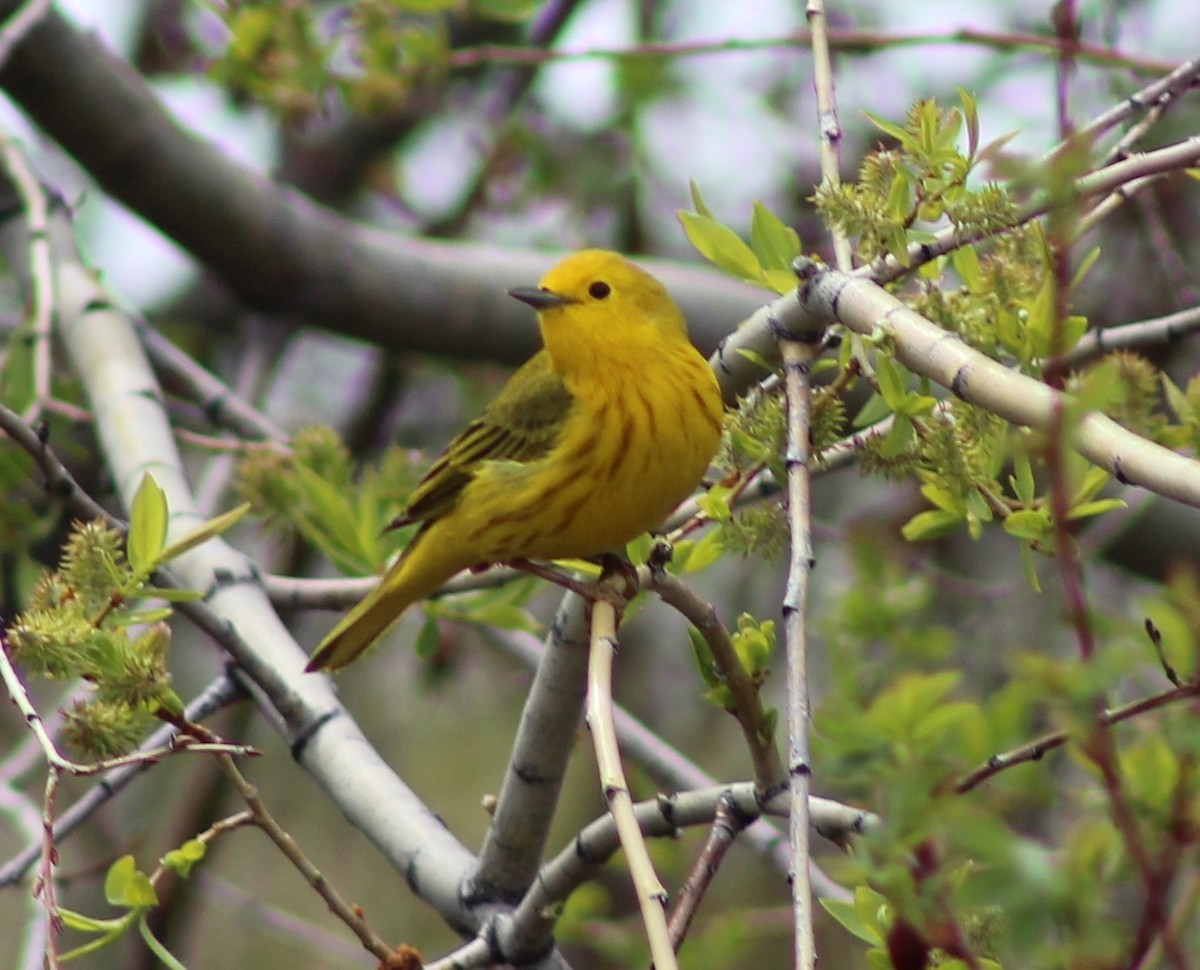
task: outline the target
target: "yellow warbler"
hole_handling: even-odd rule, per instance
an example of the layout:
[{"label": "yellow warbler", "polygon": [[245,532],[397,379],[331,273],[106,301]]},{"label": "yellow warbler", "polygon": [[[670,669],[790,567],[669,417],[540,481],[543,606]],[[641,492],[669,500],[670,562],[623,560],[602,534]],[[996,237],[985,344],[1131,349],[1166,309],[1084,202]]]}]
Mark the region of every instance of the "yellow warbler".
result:
[{"label": "yellow warbler", "polygon": [[514,373],[497,397],[452,442],[411,495],[405,511],[388,528],[421,522],[420,530],[373,591],[347,613],[313,652],[307,670],[342,668],[363,652],[413,603],[428,596],[461,569],[520,559],[579,558],[613,550],[658,524],[696,486],[719,445],[723,403],[711,368],[689,341],[682,313],[656,279],[613,252],[587,249],[563,260],[542,279],[539,288],[515,288],[508,293],[536,309],[544,348]]}]

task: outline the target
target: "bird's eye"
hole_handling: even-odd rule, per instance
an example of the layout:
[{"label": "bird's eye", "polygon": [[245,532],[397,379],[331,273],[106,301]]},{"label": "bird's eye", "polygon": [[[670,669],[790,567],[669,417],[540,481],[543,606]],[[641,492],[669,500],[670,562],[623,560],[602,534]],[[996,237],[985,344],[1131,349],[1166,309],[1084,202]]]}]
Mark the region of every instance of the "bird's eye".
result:
[{"label": "bird's eye", "polygon": [[602,281],[592,282],[588,290],[590,296],[596,299],[604,299],[610,294],[611,290],[610,286],[606,283]]}]

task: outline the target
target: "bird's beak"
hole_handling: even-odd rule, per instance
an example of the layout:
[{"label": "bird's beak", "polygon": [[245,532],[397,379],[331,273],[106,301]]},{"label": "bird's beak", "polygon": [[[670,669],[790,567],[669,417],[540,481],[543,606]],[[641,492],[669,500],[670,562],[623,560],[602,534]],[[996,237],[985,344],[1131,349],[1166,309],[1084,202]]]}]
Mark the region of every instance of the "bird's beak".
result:
[{"label": "bird's beak", "polygon": [[557,294],[545,289],[529,287],[516,287],[508,290],[508,295],[529,305],[539,311],[548,309],[559,308],[574,302],[571,298]]}]

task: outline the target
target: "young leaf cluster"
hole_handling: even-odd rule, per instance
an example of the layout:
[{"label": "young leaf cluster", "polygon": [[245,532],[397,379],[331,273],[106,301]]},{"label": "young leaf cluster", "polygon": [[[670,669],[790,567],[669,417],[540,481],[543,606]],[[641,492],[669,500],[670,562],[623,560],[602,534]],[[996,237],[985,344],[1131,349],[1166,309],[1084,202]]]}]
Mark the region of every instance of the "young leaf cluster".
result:
[{"label": "young leaf cluster", "polygon": [[716,219],[705,203],[697,185],[693,181],[690,186],[694,211],[680,211],[678,215],[685,233],[696,250],[712,263],[733,276],[751,284],[782,294],[795,289],[796,279],[791,267],[792,261],[801,253],[801,242],[795,230],[785,224],[759,201],[754,204],[751,228],[751,240],[749,245],[733,230]]},{"label": "young leaf cluster", "polygon": [[167,662],[170,633],[165,621],[172,612],[168,605],[143,605],[147,598],[166,602],[199,599],[193,591],[150,587],[150,579],[159,567],[231,526],[246,511],[245,506],[208,521],[173,544],[166,545],[168,510],[164,494],[152,477],[146,475],[132,503],[128,535],[100,522],[77,523],[63,550],[58,570],[44,574],[36,585],[25,608],[7,632],[14,659],[30,673],[57,679],[79,678],[91,685],[91,693],[66,714],[64,733],[73,745],[90,756],[105,758],[125,753],[143,737],[159,711],[182,713],[182,703],[171,688]]},{"label": "young leaf cluster", "polygon": [[[896,144],[894,148],[880,149],[866,156],[857,181],[836,184],[822,183],[813,199],[825,221],[855,241],[857,259],[865,263],[888,254],[907,266],[909,245],[929,240],[936,230],[948,224],[969,235],[995,232],[1015,224],[1015,208],[1002,190],[989,184],[977,189],[968,185],[968,177],[978,164],[995,156],[1007,137],[980,148],[978,141],[978,120],[974,98],[960,89],[960,108],[945,109],[932,99],[916,103],[902,126],[870,114],[867,118]],[[958,145],[964,126],[968,135],[965,153]]]},{"label": "young leaf cluster", "polygon": [[239,491],[270,524],[295,529],[304,539],[322,551],[343,573],[359,575],[375,572],[395,548],[399,534],[385,533],[386,526],[400,511],[404,497],[418,478],[407,453],[399,448],[388,449],[377,465],[365,469],[356,482],[349,451],[333,429],[326,426],[310,426],[297,431],[288,454],[272,449],[251,450],[239,468]]},{"label": "young leaf cluster", "polygon": [[148,730],[159,707],[182,709],[172,689],[166,663],[169,630],[161,621],[170,611],[166,609],[138,610],[127,606],[143,593],[144,580],[136,576],[124,552],[124,537],[102,523],[79,523],[66,545],[58,571],[46,574],[35,588],[27,607],[8,631],[14,657],[28,672],[54,678],[80,677],[93,685],[92,695],[67,714],[65,733],[76,747],[94,757],[108,757],[128,751]]},{"label": "young leaf cluster", "polygon": [[[280,0],[261,0],[251,3],[209,5],[223,20],[228,34],[222,47],[210,50],[209,75],[238,96],[253,98],[289,121],[305,120],[323,109],[330,94],[338,94],[352,109],[365,113],[384,113],[401,107],[422,78],[442,71],[450,48],[450,17],[505,24],[525,20],[536,5],[530,0],[342,0],[336,3],[317,5]],[[334,33],[328,29],[329,22],[345,25]],[[198,46],[208,46],[199,34],[194,38]]]},{"label": "young leaf cluster", "polygon": [[[1096,728],[1096,698],[1118,696],[1128,684],[1152,682],[1163,664],[1137,622],[1096,609],[1097,652],[1090,662],[1002,643],[984,629],[973,635],[964,671],[938,669],[954,639],[944,628],[929,626],[937,608],[932,584],[871,540],[855,545],[855,580],[840,597],[826,597],[822,622],[833,673],[814,717],[815,771],[833,794],[880,812],[881,824],[855,843],[854,857],[829,863],[835,877],[858,884],[854,902],[825,907],[838,922],[871,948],[870,965],[888,967],[901,932],[938,962],[937,949],[963,938],[982,965],[1057,967],[1126,965],[1144,902],[1139,857],[1155,867],[1165,894],[1171,879],[1181,880],[1200,837],[1195,815],[1200,786],[1195,754],[1200,737],[1187,704],[1162,707],[1110,729]],[[1156,630],[1169,667],[1187,684],[1199,666],[1200,613],[1195,606],[1200,580],[1192,568],[1177,570],[1165,591],[1138,604]],[[1063,748],[997,775],[972,792],[957,793],[954,786],[966,772],[1051,730],[1062,730],[1069,738]],[[1120,825],[1113,821],[1110,778],[1096,763],[1097,730],[1107,730],[1121,800],[1131,810]],[[1178,926],[1195,925],[1197,898],[1172,895]],[[1056,834],[1035,839],[1026,834],[1031,826]],[[1055,814],[1048,827],[1037,822],[1048,810]],[[1057,638],[1054,629],[1042,627],[1047,643]]]},{"label": "young leaf cluster", "polygon": [[[124,855],[108,868],[104,884],[105,899],[111,906],[125,910],[122,916],[105,919],[92,917],[61,907],[59,911],[66,928],[93,935],[93,939],[60,956],[60,960],[67,961],[93,953],[120,940],[134,926],[150,951],[169,970],[187,970],[153,934],[147,921],[148,912],[160,902],[150,877],[138,869],[133,855]],[[206,855],[205,842],[192,838],[179,848],[170,851],[161,860],[161,867],[187,879],[192,867]]]},{"label": "young leaf cluster", "polygon": [[[776,644],[775,622],[770,620],[760,621],[745,612],[738,616],[735,630],[730,632],[736,656],[756,688],[762,686],[769,672],[770,661]],[[725,710],[732,710],[736,705],[732,694],[702,635],[694,628],[688,627],[696,667],[706,687],[704,699]]]}]

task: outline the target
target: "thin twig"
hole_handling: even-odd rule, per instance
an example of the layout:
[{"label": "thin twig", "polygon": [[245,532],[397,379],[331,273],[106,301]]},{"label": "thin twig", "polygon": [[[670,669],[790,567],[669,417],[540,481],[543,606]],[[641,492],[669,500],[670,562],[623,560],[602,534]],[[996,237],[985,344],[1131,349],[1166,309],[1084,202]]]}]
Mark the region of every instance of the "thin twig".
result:
[{"label": "thin twig", "polygon": [[[498,917],[486,938],[477,938],[432,964],[427,970],[460,970],[464,967],[493,965],[495,956],[526,952],[521,942],[547,938],[561,903],[579,886],[598,877],[598,871],[624,846],[613,815],[607,813],[584,827],[566,846],[544,865],[513,912]],[[764,803],[754,782],[740,782],[663,795],[635,804],[632,811],[643,836],[673,837],[681,828],[711,824],[720,798],[730,799],[739,815],[749,819],[768,813],[779,818],[788,814],[790,794],[786,789]],[[877,815],[814,796],[810,801],[814,825],[840,844],[881,824]]]},{"label": "thin twig", "polygon": [[[53,834],[57,845],[139,775],[150,767],[151,762],[143,760],[129,760],[124,767],[117,768],[99,778],[92,789],[56,818]],[[228,675],[222,674],[185,707],[185,717],[192,722],[201,721],[243,695],[239,687]],[[15,883],[38,858],[39,848],[36,844],[28,847],[0,867],[0,890]],[[139,751],[164,747],[177,732],[169,725],[164,725],[149,737]]]},{"label": "thin twig", "polygon": [[[809,579],[814,562],[811,528],[810,436],[811,432],[811,369],[818,345],[812,334],[800,338],[783,330],[776,330],[783,365],[787,413],[786,474],[790,549],[788,575],[783,603],[787,675],[788,773],[790,781],[789,843],[792,851],[791,880],[794,928],[793,953],[795,970],[811,970],[816,964],[813,903],[809,863],[810,854],[808,802],[812,767],[809,746],[811,716],[808,677],[807,610]],[[835,94],[826,15],[823,0],[808,0],[805,14],[812,33],[813,72],[820,137],[820,160],[823,185],[834,187],[840,183],[840,125]],[[848,273],[852,267],[852,250],[846,234],[835,230],[832,239],[837,266]]]},{"label": "thin twig", "polygon": [[[992,755],[987,761],[960,778],[954,785],[952,790],[959,795],[968,792],[1001,772],[1018,764],[1040,761],[1047,753],[1066,744],[1072,737],[1067,731],[1061,730],[1048,733],[1025,744],[1000,754]],[[1103,712],[1095,720],[1099,727],[1106,728],[1144,713],[1184,700],[1200,697],[1200,681],[1194,681]]]},{"label": "thin twig", "polygon": [[[650,779],[664,791],[687,792],[718,787],[718,781],[652,731],[620,705],[614,705],[614,721],[620,749],[625,760],[637,763]],[[873,816],[850,806],[813,796],[810,800],[810,814],[815,832],[844,849],[853,837],[875,822]],[[537,668],[544,662],[547,650],[537,638],[525,632],[492,630],[491,638],[500,648],[529,668]],[[787,862],[777,851],[778,845],[787,839],[763,818],[762,822],[749,828],[742,839],[783,871],[787,872]],[[819,896],[847,899],[846,891],[814,866],[814,887]],[[739,813],[744,813],[743,801],[738,800]]]},{"label": "thin twig", "polygon": [[168,382],[178,385],[185,395],[199,407],[210,421],[237,433],[240,437],[282,445],[287,441],[287,434],[264,414],[245,401],[233,388],[199,364],[190,356],[178,348],[147,321],[140,318],[134,318],[135,331],[153,364]]},{"label": "thin twig", "polygon": [[703,898],[716,875],[725,856],[738,834],[749,820],[737,814],[731,801],[723,796],[718,803],[716,812],[706,843],[677,895],[677,901],[668,923],[672,946],[678,952]]},{"label": "thin twig", "polygon": [[808,693],[806,617],[809,579],[814,561],[810,524],[811,516],[808,469],[810,378],[813,344],[794,340],[781,340],[788,404],[788,437],[786,459],[788,483],[788,515],[791,538],[791,550],[783,610],[787,653],[788,771],[791,783],[791,810],[789,820],[789,836],[793,857],[791,874],[795,929],[794,954],[797,970],[812,970],[816,962],[811,889],[809,874],[809,833],[808,802],[811,772],[808,736],[811,713]]},{"label": "thin twig", "polygon": [[[32,378],[32,397],[21,416],[31,424],[39,419],[43,405],[51,394],[51,339],[55,302],[55,280],[48,233],[48,219],[49,205],[46,193],[17,143],[5,132],[0,132],[0,160],[21,201],[29,239],[29,306],[27,334],[19,338],[30,342]],[[0,38],[0,65],[6,55]]]},{"label": "thin twig", "polygon": [[0,66],[4,65],[14,49],[25,37],[50,11],[53,0],[27,0],[24,4],[11,16],[0,30]]},{"label": "thin twig", "polygon": [[[1195,165],[1200,158],[1200,136],[1193,136],[1156,150],[1143,153],[1077,178],[1066,186],[1042,193],[1018,208],[1012,219],[1013,227],[1026,224],[1064,206],[1092,196],[1107,194],[1138,179],[1181,171]],[[977,242],[995,232],[994,228],[961,230],[954,226],[949,226],[934,235],[932,239],[911,244],[903,263],[892,256],[880,257],[870,264],[855,270],[855,275],[871,279],[880,284],[891,282],[925,264],[962,246]]]},{"label": "thin twig", "polygon": [[55,804],[60,777],[60,767],[53,763],[48,766],[43,801],[41,850],[38,873],[33,892],[34,897],[41,900],[46,916],[46,926],[44,956],[47,970],[58,970],[59,966],[57,947],[58,936],[62,929],[63,923],[58,907],[54,873],[58,856],[54,835]]},{"label": "thin twig", "polygon": [[1096,356],[1113,351],[1146,347],[1176,342],[1200,329],[1200,308],[1195,306],[1162,317],[1104,328],[1091,330],[1080,339],[1068,354],[1064,355],[1063,362],[1069,366],[1076,366]]},{"label": "thin twig", "polygon": [[661,571],[647,570],[642,586],[657,593],[663,601],[680,612],[704,638],[725,686],[729,689],[734,705],[730,712],[737,719],[747,743],[754,766],[756,782],[767,796],[786,783],[787,774],[775,743],[770,723],[758,689],[738,657],[729,630],[720,620],[714,607],[676,577]]},{"label": "thin twig", "polygon": [[1075,131],[1070,142],[1062,142],[1055,146],[1041,159],[1042,164],[1048,162],[1056,155],[1069,150],[1076,144],[1094,142],[1137,113],[1151,109],[1165,99],[1173,100],[1195,83],[1200,73],[1200,57],[1196,57],[1170,70],[1135,93],[1118,101],[1113,107],[1103,112],[1086,125]]},{"label": "thin twig", "polygon": [[638,900],[655,970],[675,970],[677,964],[667,925],[665,910],[667,895],[655,872],[634,810],[631,796],[620,761],[612,712],[612,669],[616,648],[616,607],[605,599],[598,599],[592,603],[592,620],[588,670],[587,723],[592,736],[605,801],[616,826]]},{"label": "thin twig", "polygon": [[[896,47],[943,45],[970,45],[1005,51],[1034,51],[1059,54],[1068,49],[1080,61],[1125,68],[1145,74],[1169,72],[1175,66],[1172,62],[1123,53],[1110,48],[1035,34],[962,29],[953,31],[912,33],[859,30],[828,30],[829,48],[844,52],[869,54]],[[465,69],[485,64],[509,64],[528,65],[552,62],[604,59],[681,57],[787,48],[810,48],[813,38],[812,32],[801,31],[772,38],[727,39],[718,41],[692,41],[633,45],[620,48],[543,49],[526,46],[482,45],[459,49],[450,53],[447,62],[451,69]]]},{"label": "thin twig", "polygon": [[[233,784],[253,815],[254,823],[266,834],[324,901],[333,914],[343,921],[358,937],[364,948],[380,959],[385,967],[393,957],[393,949],[372,931],[358,908],[347,903],[306,855],[289,833],[284,830],[263,802],[256,787],[246,779],[231,756],[224,754],[217,756],[217,763]],[[180,732],[210,743],[215,739],[203,726],[164,715],[164,719],[175,726]]]}]

